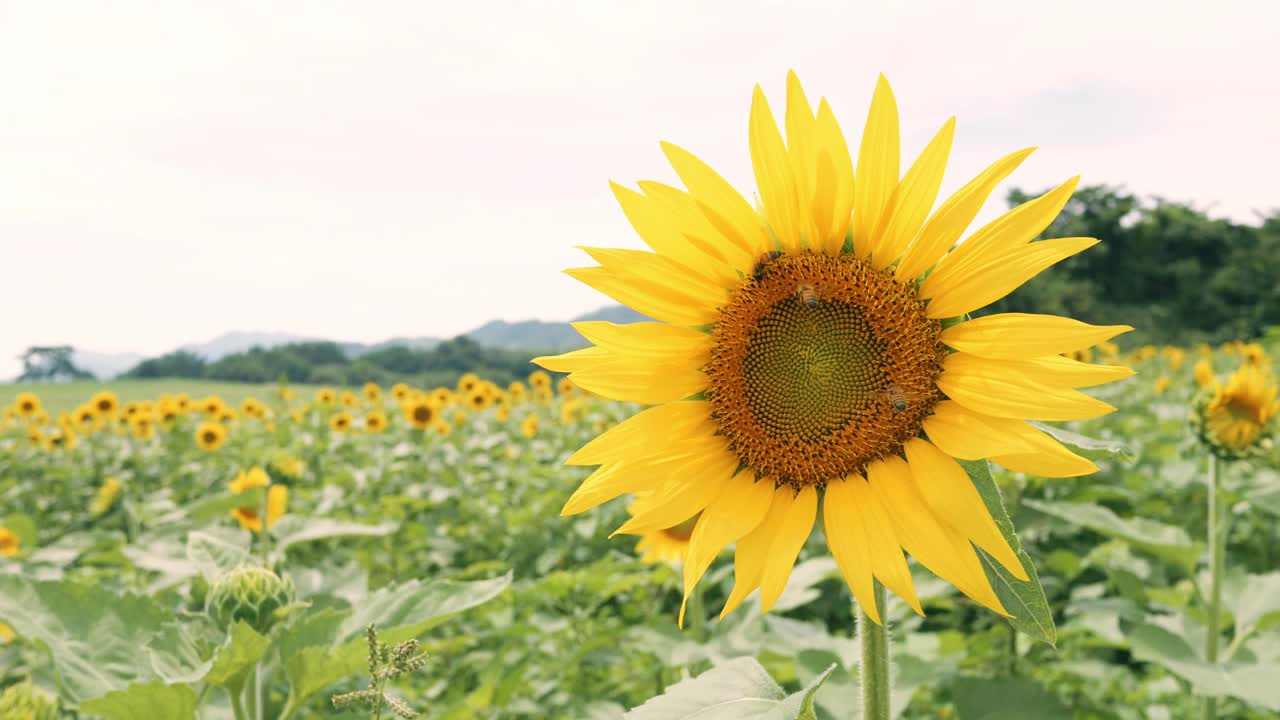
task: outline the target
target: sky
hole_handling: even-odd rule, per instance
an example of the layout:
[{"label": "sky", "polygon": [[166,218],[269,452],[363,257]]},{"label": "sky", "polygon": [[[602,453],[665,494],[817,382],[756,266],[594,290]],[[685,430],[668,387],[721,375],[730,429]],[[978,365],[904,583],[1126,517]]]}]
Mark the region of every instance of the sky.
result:
[{"label": "sky", "polygon": [[[608,181],[675,180],[657,142],[674,141],[713,165],[750,198],[755,193],[746,134],[752,88],[759,83],[780,113],[787,70],[796,70],[812,100],[825,95],[854,145],[879,72],[891,81],[901,113],[904,169],[947,118],[956,115],[958,132],[942,192],[953,191],[996,158],[1024,146],[1040,148],[1005,185],[1039,191],[1073,176],[1188,203],[1242,222],[1278,205],[1280,50],[1274,40],[1280,2],[912,2],[429,2],[0,2],[0,379],[19,372],[18,353],[31,344],[71,344],[91,351],[157,354],[233,330],[294,333],[367,343],[395,336],[450,336],[496,318],[564,320],[610,302],[560,271],[590,262],[575,246],[643,247],[609,193]],[[977,221],[983,223],[1004,208],[1001,190]]]}]

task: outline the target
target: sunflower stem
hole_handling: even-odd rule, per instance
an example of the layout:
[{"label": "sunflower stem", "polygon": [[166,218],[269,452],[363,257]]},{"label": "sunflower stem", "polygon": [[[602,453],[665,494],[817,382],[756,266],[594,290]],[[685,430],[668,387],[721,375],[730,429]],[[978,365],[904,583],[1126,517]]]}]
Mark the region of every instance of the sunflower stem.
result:
[{"label": "sunflower stem", "polygon": [[[1221,585],[1223,568],[1224,540],[1218,526],[1218,469],[1216,456],[1210,452],[1207,471],[1208,501],[1207,536],[1209,560],[1210,584],[1207,612],[1205,657],[1209,663],[1216,664],[1218,656],[1219,634],[1219,620],[1221,604]],[[1217,716],[1217,697],[1204,697],[1203,720],[1214,720]]]},{"label": "sunflower stem", "polygon": [[[887,627],[872,620],[859,605],[858,613],[858,634],[861,650],[861,664],[860,668],[862,720],[890,720],[889,669],[889,644]],[[886,620],[887,596],[885,588],[878,582],[874,582],[874,600],[882,620]]]}]

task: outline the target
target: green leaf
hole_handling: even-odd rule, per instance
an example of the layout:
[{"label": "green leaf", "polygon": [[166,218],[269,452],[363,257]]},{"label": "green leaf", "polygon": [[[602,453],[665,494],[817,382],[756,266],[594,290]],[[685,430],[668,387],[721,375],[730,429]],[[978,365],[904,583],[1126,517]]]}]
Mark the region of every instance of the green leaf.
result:
[{"label": "green leaf", "polygon": [[1280,571],[1263,575],[1249,575],[1241,592],[1236,596],[1235,613],[1236,637],[1247,636],[1256,630],[1276,624],[1280,624]]},{"label": "green leaf", "polygon": [[836,667],[833,663],[803,690],[788,696],[754,658],[742,657],[720,664],[696,677],[682,681],[667,688],[664,693],[651,699],[624,715],[624,720],[764,720],[815,720],[814,694]]},{"label": "green leaf", "polygon": [[1030,717],[1039,720],[1072,720],[1073,715],[1057,698],[1032,680],[1021,678],[990,678],[960,677],[955,680],[952,689],[952,694],[959,720],[1025,720]]},{"label": "green leaf", "polygon": [[373,525],[360,524],[325,518],[286,516],[278,521],[272,529],[275,551],[282,553],[291,546],[307,542],[332,538],[356,536],[379,537],[393,533],[399,528],[398,524],[388,523]]},{"label": "green leaf", "polygon": [[511,583],[511,573],[496,578],[472,582],[437,581],[426,583],[416,580],[404,584],[384,587],[361,602],[354,612],[337,624],[332,610],[321,611],[326,617],[316,625],[305,618],[290,629],[316,637],[328,636],[334,638],[326,645],[302,647],[298,637],[287,631],[281,642],[295,650],[285,659],[285,671],[290,683],[290,705],[299,706],[314,694],[367,666],[367,643],[362,635],[369,624],[376,626],[380,640],[392,645],[418,636],[451,615],[486,602],[505,590]]},{"label": "green leaf", "polygon": [[1025,505],[1042,513],[1123,541],[1150,554],[1173,562],[1189,574],[1193,572],[1203,552],[1202,545],[1191,540],[1184,529],[1140,517],[1121,518],[1108,508],[1088,503],[1052,502],[1025,500]]},{"label": "green leaf", "polygon": [[202,681],[220,687],[238,689],[242,686],[248,671],[266,654],[271,642],[242,621],[237,621],[232,628],[227,644],[219,648],[215,655],[211,667]]},{"label": "green leaf", "polygon": [[984,552],[978,551],[988,580],[1007,611],[1014,616],[1008,620],[1014,628],[1028,636],[1053,646],[1056,642],[1056,627],[1035,567],[1029,555],[1023,550],[986,461],[962,461],[961,464],[973,482],[1001,533],[1016,554],[1029,577],[1027,581],[1019,580]]},{"label": "green leaf", "polygon": [[84,713],[102,717],[109,720],[196,720],[196,693],[186,685],[166,685],[158,681],[147,684],[133,684],[126,689],[112,692],[99,698],[82,703],[79,709]]},{"label": "green leaf", "polygon": [[1128,447],[1120,441],[1100,439],[1087,436],[1061,427],[1038,422],[1030,422],[1031,425],[1051,436],[1060,442],[1078,449],[1086,451],[1086,455],[1095,456],[1101,454],[1112,454],[1125,463],[1134,463],[1137,458],[1136,454]]},{"label": "green leaf", "polygon": [[198,682],[206,673],[211,665],[212,643],[204,638],[197,637],[194,624],[171,623],[165,626],[162,633],[149,644],[146,650],[150,658],[151,666],[158,677],[169,684]]},{"label": "green leaf", "polygon": [[240,507],[262,508],[267,488],[262,486],[247,489],[239,495],[226,490],[197,501],[178,510],[173,518],[167,517],[163,520],[171,521],[184,516],[193,523],[202,524],[214,520],[227,518],[232,510]]},{"label": "green leaf", "polygon": [[186,550],[187,557],[205,579],[211,582],[223,573],[250,561],[248,538],[244,533],[228,530],[215,531],[211,529],[189,533]]},{"label": "green leaf", "polygon": [[1184,637],[1152,624],[1139,624],[1128,635],[1134,657],[1158,664],[1191,683],[1197,694],[1216,696],[1228,695],[1280,712],[1280,684],[1276,680],[1280,675],[1280,664],[1271,663],[1232,662],[1224,664],[1211,664],[1203,660]]},{"label": "green leaf", "polygon": [[63,698],[74,704],[125,688],[129,683],[154,676],[147,654],[142,650],[161,630],[169,615],[149,598],[128,594],[119,596],[97,587],[69,582],[38,582],[19,576],[0,576],[0,621],[12,626],[21,636],[43,643],[50,650]]}]

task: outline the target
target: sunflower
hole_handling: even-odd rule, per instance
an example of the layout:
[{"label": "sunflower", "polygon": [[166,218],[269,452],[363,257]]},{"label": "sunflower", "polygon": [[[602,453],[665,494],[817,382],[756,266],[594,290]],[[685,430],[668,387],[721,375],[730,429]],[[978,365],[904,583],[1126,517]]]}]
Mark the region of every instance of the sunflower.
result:
[{"label": "sunflower", "polygon": [[458,381],[457,386],[458,393],[465,396],[473,390],[480,382],[480,378],[473,373],[468,372],[461,375]]},{"label": "sunflower", "polygon": [[508,384],[507,391],[508,394],[513,401],[521,401],[526,397],[527,389],[524,383],[517,381],[513,381]]},{"label": "sunflower", "polygon": [[[253,467],[247,472],[243,471],[228,485],[233,494],[240,494],[251,488],[269,486],[267,492],[267,530],[271,529],[279,518],[285,514],[287,507],[287,487],[279,484],[272,484],[269,475],[260,467]],[[230,515],[240,524],[241,528],[257,532],[262,532],[262,523],[258,507],[241,507],[230,510]]]},{"label": "sunflower", "polygon": [[371,382],[364,384],[362,391],[363,396],[368,403],[375,403],[381,401],[382,397],[382,389],[378,384]]},{"label": "sunflower", "polygon": [[[205,397],[199,404],[200,409],[208,416],[215,417],[222,413],[226,407],[224,402],[219,396],[213,395]],[[134,404],[136,409],[137,404]]]},{"label": "sunflower", "polygon": [[215,419],[224,424],[229,424],[237,420],[237,414],[233,409],[226,407],[216,414]]},{"label": "sunflower", "polygon": [[118,397],[111,391],[104,390],[98,392],[91,397],[90,404],[96,411],[98,415],[105,417],[110,417],[114,415],[118,409],[120,405]]},{"label": "sunflower", "polygon": [[115,477],[107,477],[99,488],[90,504],[90,515],[96,517],[104,514],[112,508],[122,489],[122,483]]},{"label": "sunflower", "polygon": [[452,431],[452,426],[442,418],[432,424],[432,429],[441,437],[448,437]]},{"label": "sunflower", "polygon": [[1195,383],[1202,388],[1206,388],[1211,386],[1215,382],[1216,376],[1208,357],[1202,357],[1195,365],[1193,370]]},{"label": "sunflower", "polygon": [[428,395],[429,399],[437,407],[443,407],[456,399],[453,394],[448,388],[442,387],[437,387]]},{"label": "sunflower", "polygon": [[530,387],[536,390],[546,390],[550,389],[551,383],[551,378],[549,374],[541,370],[535,370],[528,377],[528,383]]},{"label": "sunflower", "polygon": [[474,411],[480,411],[485,409],[489,403],[489,395],[480,388],[475,388],[466,395],[466,407]]},{"label": "sunflower", "polygon": [[383,412],[374,410],[367,413],[364,419],[364,426],[367,432],[376,433],[380,433],[386,428],[387,422],[386,416]]},{"label": "sunflower", "polygon": [[82,432],[87,434],[93,430],[98,418],[98,414],[94,403],[83,405],[76,410],[74,414],[74,421],[77,428]]},{"label": "sunflower", "polygon": [[195,437],[200,447],[208,451],[214,451],[220,448],[224,444],[227,435],[227,431],[226,427],[216,422],[203,422],[196,428]]},{"label": "sunflower", "polygon": [[0,527],[0,556],[7,557],[12,557],[17,555],[20,549],[20,537],[7,528]]},{"label": "sunflower", "polygon": [[350,413],[344,411],[334,415],[330,418],[329,425],[332,431],[337,432],[346,432],[352,425],[353,419]]},{"label": "sunflower", "polygon": [[557,391],[562,396],[569,396],[573,394],[575,389],[575,386],[572,380],[567,377],[560,380],[557,384]]},{"label": "sunflower", "polygon": [[324,405],[328,405],[334,403],[336,398],[336,394],[334,390],[330,388],[322,388],[316,391],[315,398],[317,403]]},{"label": "sunflower", "polygon": [[396,383],[391,388],[390,392],[393,398],[398,401],[402,401],[410,395],[411,391],[410,387],[404,383]]},{"label": "sunflower", "polygon": [[577,514],[624,493],[654,492],[653,506],[627,521],[618,532],[640,534],[697,518],[683,568],[686,598],[721,549],[735,542],[735,586],[724,608],[725,615],[759,587],[764,611],[775,605],[822,506],[827,544],[862,610],[879,623],[873,592],[875,579],[921,611],[902,550],[981,604],[1005,615],[972,545],[980,547],[1020,580],[1028,575],[996,525],[972,482],[956,459],[990,459],[1013,470],[1055,477],[1084,475],[1098,468],[1025,421],[1075,420],[1103,415],[1115,408],[1076,390],[1131,376],[1129,368],[1085,364],[1061,355],[1111,339],[1129,326],[1094,327],[1068,318],[1016,313],[966,319],[1051,265],[1097,244],[1092,237],[1031,241],[1051,224],[1078,183],[1075,178],[997,218],[954,246],[994,188],[1032,152],[1023,149],[998,160],[931,213],[955,131],[950,119],[906,172],[900,175],[898,118],[894,97],[883,76],[877,83],[856,165],[826,100],[814,112],[794,74],[788,75],[784,142],[761,89],[755,88],[749,123],[751,157],[762,203],[758,211],[713,170],[679,146],[662,144],[668,159],[688,190],[643,181],[638,192],[614,185],[615,194],[632,225],[655,252],[586,248],[599,266],[569,270],[568,274],[660,322],[574,324],[594,347],[534,361],[603,397],[654,405],[598,437],[567,461],[599,467],[570,498],[562,513]]},{"label": "sunflower", "polygon": [[358,403],[356,395],[350,391],[342,391],[339,396],[339,403],[345,407],[355,407]]},{"label": "sunflower", "polygon": [[0,623],[0,644],[5,644],[12,641],[16,636],[16,632],[9,626],[3,623]]},{"label": "sunflower", "polygon": [[252,397],[246,397],[241,404],[241,410],[243,414],[249,417],[261,418],[265,413],[265,406],[259,401]]},{"label": "sunflower", "polygon": [[37,414],[42,408],[41,400],[35,393],[29,392],[21,392],[17,394],[14,402],[14,406],[18,414],[26,418],[30,418]]},{"label": "sunflower", "polygon": [[528,415],[521,423],[520,427],[522,435],[526,438],[532,439],[537,435],[539,424],[537,415]]},{"label": "sunflower", "polygon": [[428,428],[437,416],[436,409],[428,398],[424,396],[418,396],[402,404],[402,410],[405,418],[415,429],[422,430]]},{"label": "sunflower", "polygon": [[1168,375],[1160,375],[1153,384],[1154,391],[1158,394],[1164,393],[1169,387],[1171,380]]},{"label": "sunflower", "polygon": [[130,430],[135,438],[144,440],[152,438],[155,432],[155,421],[151,414],[138,414],[129,420]]},{"label": "sunflower", "polygon": [[1200,401],[1193,416],[1193,422],[1201,439],[1218,456],[1225,459],[1239,459],[1265,450],[1274,431],[1275,419],[1280,410],[1276,380],[1260,367],[1253,365],[1246,359],[1245,364],[1229,377],[1225,385],[1215,382],[1211,393]]},{"label": "sunflower", "polygon": [[500,403],[495,411],[495,419],[500,422],[505,422],[509,419],[510,413],[510,405],[504,402],[505,403]]},{"label": "sunflower", "polygon": [[73,450],[78,444],[78,437],[70,427],[62,424],[59,428],[52,430],[44,436],[44,442],[46,449],[53,450]]}]

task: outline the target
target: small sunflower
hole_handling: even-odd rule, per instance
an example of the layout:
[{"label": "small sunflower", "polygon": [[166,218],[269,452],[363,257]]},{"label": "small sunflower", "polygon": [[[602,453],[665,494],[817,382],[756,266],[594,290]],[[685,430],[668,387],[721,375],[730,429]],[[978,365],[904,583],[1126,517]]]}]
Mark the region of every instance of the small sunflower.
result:
[{"label": "small sunflower", "polygon": [[232,409],[228,407],[224,407],[221,411],[214,416],[217,421],[224,424],[229,424],[235,422],[238,417],[237,413]]},{"label": "small sunflower", "polygon": [[411,391],[410,387],[404,383],[397,383],[391,387],[390,392],[393,398],[398,401],[403,401],[410,395]]},{"label": "small sunflower", "polygon": [[358,403],[355,394],[350,391],[342,391],[339,396],[339,402],[342,406],[350,408],[355,407]]},{"label": "small sunflower", "polygon": [[465,396],[473,390],[480,382],[480,378],[473,373],[468,372],[460,376],[457,385],[458,394]]},{"label": "small sunflower", "polygon": [[405,418],[413,428],[420,430],[428,428],[437,417],[437,410],[426,396],[420,396],[412,399],[402,405],[402,410]]},{"label": "small sunflower", "polygon": [[69,451],[75,448],[78,444],[78,438],[74,431],[68,426],[63,425],[55,429],[49,431],[44,437],[45,447],[50,450],[62,450]]},{"label": "small sunflower", "polygon": [[330,418],[329,425],[332,431],[341,433],[349,430],[353,422],[353,418],[351,414],[345,411],[335,414]]},{"label": "small sunflower", "polygon": [[[226,409],[226,404],[219,396],[211,395],[203,399],[200,403],[200,409],[207,415],[215,418]],[[134,404],[136,409],[137,404]]]},{"label": "small sunflower", "polygon": [[466,407],[473,411],[480,411],[485,409],[489,403],[489,395],[482,390],[478,389],[473,389],[466,397]]},{"label": "small sunflower", "polygon": [[513,401],[521,401],[526,397],[527,391],[525,384],[519,381],[514,381],[508,384],[507,392]]},{"label": "small sunflower", "polygon": [[[650,530],[640,535],[640,539],[634,550],[640,554],[642,562],[654,564],[661,563],[676,565],[681,563],[697,522],[698,515],[675,526]],[[629,514],[633,516],[647,510],[658,497],[653,495],[645,495],[634,500],[627,508]]]},{"label": "small sunflower", "polygon": [[244,415],[249,417],[260,418],[265,414],[265,406],[259,401],[252,397],[246,397],[241,404],[241,410]]},{"label": "small sunflower", "polygon": [[14,407],[18,414],[26,418],[30,418],[36,415],[42,408],[41,400],[35,393],[23,391],[17,394],[14,403]]},{"label": "small sunflower", "polygon": [[549,374],[541,370],[536,370],[528,375],[528,382],[530,387],[536,390],[546,390],[551,388],[551,378]]},{"label": "small sunflower", "polygon": [[135,438],[144,440],[152,438],[155,433],[155,419],[149,414],[139,414],[129,420],[130,431]]},{"label": "small sunflower", "polygon": [[784,140],[761,89],[755,89],[749,123],[750,150],[761,201],[759,211],[704,162],[670,143],[662,147],[686,189],[642,181],[638,192],[614,185],[615,194],[631,224],[655,252],[585,248],[599,266],[569,270],[568,274],[658,321],[618,325],[607,322],[574,323],[594,347],[534,361],[551,372],[568,372],[576,386],[611,399],[655,405],[596,438],[570,458],[570,464],[600,466],[567,502],[563,514],[577,514],[625,493],[653,492],[653,505],[618,529],[636,535],[696,519],[683,567],[686,599],[721,549],[735,543],[735,586],[724,608],[725,615],[758,588],[766,612],[777,601],[821,508],[829,548],[861,608],[879,623],[873,590],[876,580],[922,613],[903,551],[985,607],[1008,614],[986,578],[975,544],[1020,580],[1028,576],[957,459],[988,459],[1014,470],[1054,477],[1089,474],[1098,468],[1027,422],[1086,419],[1112,412],[1115,408],[1077,390],[1132,376],[1129,368],[1081,363],[1062,355],[1111,339],[1129,326],[1098,327],[1062,317],[1013,313],[966,319],[1050,266],[1098,243],[1092,237],[1032,241],[1048,227],[1072,194],[1077,178],[1011,210],[955,244],[997,185],[1032,152],[1023,149],[998,160],[933,211],[952,142],[955,122],[949,120],[904,174],[900,172],[898,110],[887,80],[878,81],[856,163],[825,99],[815,113],[793,73],[788,76]]},{"label": "small sunflower", "polygon": [[1224,459],[1239,459],[1263,452],[1269,448],[1276,423],[1275,419],[1280,410],[1276,380],[1264,370],[1247,362],[1229,377],[1225,385],[1215,382],[1210,393],[1201,399],[1193,416],[1193,422],[1200,438],[1215,454]]},{"label": "small sunflower", "polygon": [[534,415],[528,415],[521,423],[520,427],[522,435],[526,438],[532,439],[538,434],[539,424],[538,416]]},{"label": "small sunflower", "polygon": [[1160,375],[1153,384],[1154,391],[1158,394],[1164,393],[1169,387],[1171,380],[1168,375]]},{"label": "small sunflower", "polygon": [[[272,484],[270,478],[262,468],[256,466],[245,472],[243,471],[228,485],[233,494],[240,494],[253,487],[267,487],[267,530],[271,529],[279,518],[286,514],[288,493],[286,485]],[[230,515],[240,524],[241,528],[257,532],[262,532],[262,522],[258,507],[241,507],[230,510]]]},{"label": "small sunflower", "polygon": [[0,556],[7,557],[12,557],[17,555],[20,549],[20,539],[18,535],[6,528],[0,526]]},{"label": "small sunflower", "polygon": [[195,432],[195,437],[200,447],[207,451],[214,451],[220,448],[225,442],[227,435],[227,428],[218,422],[203,422],[197,428]]},{"label": "small sunflower", "polygon": [[452,426],[442,418],[434,422],[431,427],[440,437],[448,437],[452,431]]},{"label": "small sunflower", "polygon": [[575,386],[572,380],[567,377],[560,379],[557,385],[557,391],[562,396],[570,396],[574,394]]},{"label": "small sunflower", "polygon": [[428,394],[429,400],[437,407],[443,407],[455,400],[453,393],[448,388],[442,387],[438,387]]},{"label": "small sunflower", "polygon": [[382,397],[382,389],[378,384],[371,382],[364,384],[362,389],[362,393],[365,400],[370,403],[376,403],[381,401]]},{"label": "small sunflower", "polygon": [[1195,383],[1202,388],[1210,387],[1216,381],[1216,376],[1211,363],[1208,357],[1202,357],[1195,365],[1193,370]]},{"label": "small sunflower", "polygon": [[386,416],[383,412],[374,410],[366,414],[364,420],[364,426],[367,432],[374,433],[380,433],[386,428],[387,422]]},{"label": "small sunflower", "polygon": [[334,390],[330,388],[322,388],[316,391],[315,398],[316,402],[322,405],[329,405],[334,403],[336,399],[336,394]]},{"label": "small sunflower", "polygon": [[500,422],[506,422],[509,418],[511,409],[509,404],[505,403],[500,403],[495,411],[495,419]]},{"label": "small sunflower", "polygon": [[104,514],[111,509],[122,490],[122,483],[116,477],[107,477],[99,488],[90,504],[90,515],[96,517]]},{"label": "small sunflower", "polygon": [[116,413],[120,406],[119,399],[113,392],[104,390],[93,395],[90,403],[98,414],[103,417],[113,417]]}]

